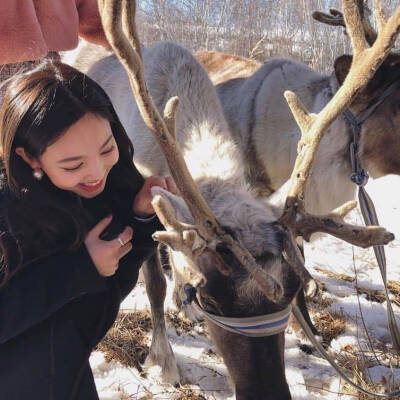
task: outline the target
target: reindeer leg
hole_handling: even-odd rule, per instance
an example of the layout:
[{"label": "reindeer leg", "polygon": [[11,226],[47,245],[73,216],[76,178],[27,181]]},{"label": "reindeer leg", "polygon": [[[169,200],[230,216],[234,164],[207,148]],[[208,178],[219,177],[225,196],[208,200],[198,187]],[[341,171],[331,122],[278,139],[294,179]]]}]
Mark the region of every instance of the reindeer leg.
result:
[{"label": "reindeer leg", "polygon": [[151,307],[151,314],[153,329],[152,341],[149,354],[146,360],[146,365],[160,365],[163,379],[167,382],[179,386],[180,376],[175,357],[167,337],[165,320],[164,315],[164,302],[166,294],[166,280],[162,268],[159,255],[161,244],[158,250],[143,266],[143,270],[147,292]]}]

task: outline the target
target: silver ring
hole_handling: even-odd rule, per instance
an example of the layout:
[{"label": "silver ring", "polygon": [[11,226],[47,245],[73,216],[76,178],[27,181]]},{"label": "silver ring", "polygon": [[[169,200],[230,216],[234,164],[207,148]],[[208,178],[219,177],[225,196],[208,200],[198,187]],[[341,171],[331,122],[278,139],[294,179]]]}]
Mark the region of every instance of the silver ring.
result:
[{"label": "silver ring", "polygon": [[124,246],[124,243],[122,239],[118,236],[116,239],[117,239],[121,246],[121,247]]}]

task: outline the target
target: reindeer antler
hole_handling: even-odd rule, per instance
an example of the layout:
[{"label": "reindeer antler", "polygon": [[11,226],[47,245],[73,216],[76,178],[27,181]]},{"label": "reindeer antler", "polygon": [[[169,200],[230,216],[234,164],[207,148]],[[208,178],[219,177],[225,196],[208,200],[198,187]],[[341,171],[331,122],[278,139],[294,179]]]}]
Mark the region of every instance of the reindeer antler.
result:
[{"label": "reindeer antler", "polygon": [[[367,12],[365,12],[364,7],[365,0],[356,0],[358,9],[361,16],[361,18],[365,36],[365,38],[370,46],[372,46],[377,38],[377,34],[375,30],[371,24]],[[342,13],[335,9],[330,9],[328,14],[321,12],[314,12],[312,15],[313,18],[318,21],[325,24],[335,26],[341,26],[346,28],[346,24]],[[376,9],[376,13],[375,15],[378,21],[381,19],[382,14],[382,9],[379,5]]]},{"label": "reindeer antler", "polygon": [[[182,252],[188,252],[195,243],[197,234],[199,246],[204,248],[206,243],[209,250],[215,248],[216,244],[222,243],[231,250],[237,259],[260,286],[267,297],[272,301],[278,301],[282,296],[283,290],[280,284],[257,265],[251,254],[224,231],[215,218],[200,193],[188,170],[175,138],[170,134],[164,121],[160,116],[149,94],[145,81],[140,51],[140,46],[134,20],[136,6],[135,1],[125,0],[99,0],[99,8],[102,21],[107,38],[118,58],[126,70],[135,98],[144,121],[157,140],[163,151],[168,163],[170,171],[182,196],[191,212],[195,222],[195,226],[185,226],[175,221],[169,207],[165,204],[165,200],[157,199],[155,205],[161,219],[169,226],[175,226],[175,230],[156,235],[158,239],[170,245],[181,246]],[[174,127],[173,117],[168,123],[169,127]],[[227,274],[227,270],[220,266],[221,273]]]},{"label": "reindeer antler", "polygon": [[288,227],[293,236],[302,236],[307,240],[312,233],[320,231],[326,232],[355,245],[365,247],[386,244],[394,239],[394,235],[379,227],[360,227],[347,224],[343,221],[343,217],[354,207],[355,203],[348,203],[326,216],[314,216],[306,213],[304,204],[306,184],[318,146],[324,133],[331,123],[351,102],[357,94],[368,82],[390,51],[400,30],[400,6],[398,6],[393,16],[386,21],[383,15],[380,1],[377,7],[379,18],[379,33],[372,47],[368,49],[365,41],[365,37],[359,13],[359,7],[354,0],[342,0],[345,22],[350,36],[354,54],[352,66],[342,86],[331,100],[319,114],[310,114],[293,92],[285,92],[285,96],[302,134],[299,144],[299,152],[291,178],[292,184],[288,194],[283,214],[279,222]]}]

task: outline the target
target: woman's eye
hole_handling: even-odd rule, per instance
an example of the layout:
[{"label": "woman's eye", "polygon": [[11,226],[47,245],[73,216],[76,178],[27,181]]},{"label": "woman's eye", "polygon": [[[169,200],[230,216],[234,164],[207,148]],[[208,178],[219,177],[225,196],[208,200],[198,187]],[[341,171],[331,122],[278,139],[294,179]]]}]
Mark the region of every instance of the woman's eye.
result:
[{"label": "woman's eye", "polygon": [[71,168],[62,168],[66,171],[75,171],[79,169],[83,164],[84,163],[79,164],[78,166]]},{"label": "woman's eye", "polygon": [[106,155],[110,153],[114,150],[115,146],[113,145],[112,144],[111,148],[108,149],[101,153],[102,155]]}]

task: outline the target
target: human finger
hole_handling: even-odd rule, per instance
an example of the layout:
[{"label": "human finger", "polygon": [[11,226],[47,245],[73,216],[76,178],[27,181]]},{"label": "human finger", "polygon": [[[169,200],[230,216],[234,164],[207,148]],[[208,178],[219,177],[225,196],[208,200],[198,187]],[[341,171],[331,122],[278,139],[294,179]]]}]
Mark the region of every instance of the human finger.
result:
[{"label": "human finger", "polygon": [[118,244],[118,247],[122,247],[123,246],[132,239],[133,233],[133,229],[129,226],[127,226],[118,236],[115,240]]},{"label": "human finger", "polygon": [[164,177],[154,176],[150,176],[146,181],[147,185],[149,189],[154,186],[158,186],[166,190],[167,190],[167,185]]},{"label": "human finger", "polygon": [[171,176],[167,176],[166,178],[165,176],[165,180],[167,188],[168,191],[174,194],[178,194],[178,189],[172,177]]},{"label": "human finger", "polygon": [[116,264],[106,269],[106,271],[103,270],[102,275],[103,276],[113,276],[117,270],[119,266],[119,264],[117,261]]},{"label": "human finger", "polygon": [[118,249],[118,258],[120,259],[130,252],[132,250],[133,246],[131,242],[128,242],[123,246]]}]

